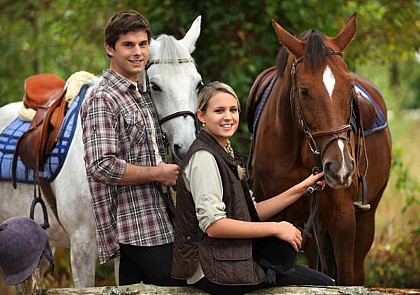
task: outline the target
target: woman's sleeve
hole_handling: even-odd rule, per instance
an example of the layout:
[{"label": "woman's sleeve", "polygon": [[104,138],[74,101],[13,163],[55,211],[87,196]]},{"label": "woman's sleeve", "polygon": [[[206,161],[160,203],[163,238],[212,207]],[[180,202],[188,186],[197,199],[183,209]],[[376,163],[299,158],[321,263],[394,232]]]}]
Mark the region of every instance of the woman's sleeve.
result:
[{"label": "woman's sleeve", "polygon": [[186,185],[192,194],[195,203],[196,213],[200,229],[204,232],[213,222],[226,217],[225,206],[223,200],[223,188],[221,178],[216,161],[211,153],[202,150],[196,152],[191,158],[184,171],[184,177]]}]

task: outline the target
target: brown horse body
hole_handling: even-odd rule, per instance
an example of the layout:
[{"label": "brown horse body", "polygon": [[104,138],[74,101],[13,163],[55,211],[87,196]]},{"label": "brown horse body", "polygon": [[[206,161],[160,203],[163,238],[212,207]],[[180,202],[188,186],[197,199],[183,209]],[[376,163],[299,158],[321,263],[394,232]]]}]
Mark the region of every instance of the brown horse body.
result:
[{"label": "brown horse body", "polygon": [[[391,137],[387,127],[366,137],[358,137],[349,122],[352,113],[357,112],[359,124],[371,125],[376,111],[372,104],[354,95],[354,83],[358,83],[369,92],[386,117],[386,109],[384,101],[380,93],[372,83],[365,79],[349,72],[341,54],[353,38],[356,30],[355,14],[336,37],[332,38],[315,31],[308,32],[301,40],[291,35],[275,22],[273,24],[280,42],[287,50],[279,60],[277,67],[277,79],[262,111],[254,137],[253,144],[250,154],[250,171],[253,178],[253,190],[258,202],[269,198],[289,188],[307,177],[314,166],[322,166],[328,186],[322,192],[318,209],[319,223],[318,231],[325,234],[320,234],[321,254],[325,272],[335,277],[338,285],[362,285],[364,281],[364,271],[363,262],[373,242],[375,223],[375,212],[388,181],[391,161]],[[276,215],[276,220],[287,220],[301,227],[308,218],[311,201],[306,196]],[[357,192],[361,190],[357,176],[365,173],[367,186],[367,200],[371,207],[369,211],[357,209],[354,205]],[[248,120],[255,107],[255,98],[250,97],[247,104]],[[314,253],[309,246],[314,242],[310,238],[305,248],[306,257],[311,258]],[[319,150],[319,156],[314,156],[313,150]],[[330,243],[333,251],[325,250]],[[309,264],[314,267],[310,259]]]}]

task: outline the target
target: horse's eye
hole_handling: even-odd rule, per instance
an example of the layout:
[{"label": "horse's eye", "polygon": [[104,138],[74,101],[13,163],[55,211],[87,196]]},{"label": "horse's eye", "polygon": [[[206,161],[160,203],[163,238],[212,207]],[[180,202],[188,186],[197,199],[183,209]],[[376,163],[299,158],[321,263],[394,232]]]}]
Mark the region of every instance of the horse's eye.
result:
[{"label": "horse's eye", "polygon": [[150,85],[153,91],[162,91],[160,87],[157,85],[153,83],[150,84]]},{"label": "horse's eye", "polygon": [[299,91],[300,91],[300,95],[304,96],[308,96],[309,94],[308,89],[306,88],[300,88]]}]

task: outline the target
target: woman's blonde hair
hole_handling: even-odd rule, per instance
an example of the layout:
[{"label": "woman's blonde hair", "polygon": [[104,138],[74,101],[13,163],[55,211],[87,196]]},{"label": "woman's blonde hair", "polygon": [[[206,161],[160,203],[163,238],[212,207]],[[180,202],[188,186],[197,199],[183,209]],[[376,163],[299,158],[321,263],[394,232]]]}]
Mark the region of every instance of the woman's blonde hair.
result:
[{"label": "woman's blonde hair", "polygon": [[240,103],[237,95],[233,89],[228,85],[222,82],[216,81],[207,84],[200,89],[198,96],[198,110],[202,112],[203,113],[205,113],[207,109],[208,103],[211,97],[215,95],[216,93],[223,92],[231,95],[234,96],[237,101],[238,107],[239,112],[240,110]]}]

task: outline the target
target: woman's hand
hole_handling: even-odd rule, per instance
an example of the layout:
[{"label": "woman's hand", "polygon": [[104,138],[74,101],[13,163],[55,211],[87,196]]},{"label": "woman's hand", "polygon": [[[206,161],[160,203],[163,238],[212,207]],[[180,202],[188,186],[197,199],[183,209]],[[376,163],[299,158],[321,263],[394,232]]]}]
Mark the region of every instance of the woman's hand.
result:
[{"label": "woman's hand", "polygon": [[274,236],[287,242],[291,244],[293,248],[297,251],[300,249],[302,241],[302,236],[301,231],[290,223],[285,221],[280,222],[276,223],[276,231]]},{"label": "woman's hand", "polygon": [[324,173],[323,171],[321,172],[316,174],[312,174],[307,177],[306,179],[301,182],[301,184],[305,192],[306,192],[309,187],[316,183],[321,189],[322,191],[325,187],[326,183],[326,181],[324,177]]},{"label": "woman's hand", "polygon": [[307,192],[308,188],[315,184],[315,183],[319,185],[322,190],[325,186],[326,182],[322,177],[324,176],[324,171],[314,175],[312,174],[302,181],[286,191],[273,197],[263,201],[258,204],[256,208],[259,216],[262,221],[268,220],[268,219],[281,211],[285,208],[293,203],[303,196]]}]

